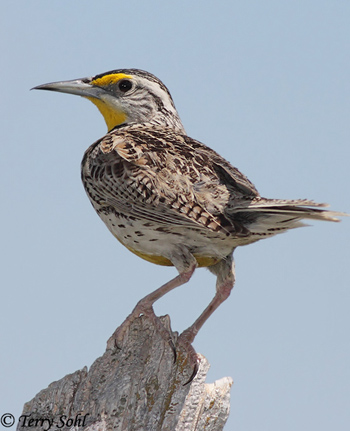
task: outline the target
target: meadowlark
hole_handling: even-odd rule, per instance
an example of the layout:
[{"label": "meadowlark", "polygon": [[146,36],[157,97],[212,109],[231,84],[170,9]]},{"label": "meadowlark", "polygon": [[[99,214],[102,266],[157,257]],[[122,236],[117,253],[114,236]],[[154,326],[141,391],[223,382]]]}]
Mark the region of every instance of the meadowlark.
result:
[{"label": "meadowlark", "polygon": [[283,200],[263,198],[249,179],[212,149],[187,136],[167,87],[155,76],[145,71],[134,69],[120,69],[81,79],[45,84],[34,88],[78,95],[88,99],[95,104],[103,116],[108,128],[108,133],[88,148],[83,158],[81,168],[82,180],[87,194],[95,210],[111,232],[125,247],[140,257],[155,264],[175,266],[179,275],[139,301],[135,308],[116,334],[117,342],[121,341],[128,326],[137,315],[147,314],[162,331],[153,310],[153,303],[171,290],[187,282],[197,267],[206,267],[217,276],[215,296],[197,320],[179,337],[179,341],[189,348],[199,330],[208,318],[230,294],[235,282],[233,254],[235,248],[255,242],[303,225],[302,219],[339,221],[336,217],[344,214],[323,210],[326,205],[307,200]]}]

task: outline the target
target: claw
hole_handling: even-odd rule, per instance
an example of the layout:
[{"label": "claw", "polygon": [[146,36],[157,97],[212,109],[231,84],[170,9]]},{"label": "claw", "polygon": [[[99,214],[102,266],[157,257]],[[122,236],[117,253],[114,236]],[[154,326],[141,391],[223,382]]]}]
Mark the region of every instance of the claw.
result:
[{"label": "claw", "polygon": [[179,346],[183,351],[185,355],[185,361],[189,363],[190,366],[193,365],[192,373],[187,381],[182,385],[185,386],[191,383],[197,374],[199,369],[199,360],[198,356],[191,343],[193,339],[192,335],[190,331],[186,330],[179,337],[177,341],[177,346],[179,350]]},{"label": "claw", "polygon": [[189,379],[186,383],[183,384],[183,386],[185,386],[192,382],[195,377],[196,376],[199,369],[199,368],[198,359],[194,366],[193,371]]},{"label": "claw", "polygon": [[172,339],[171,341],[170,346],[172,349],[174,357],[173,364],[175,364],[177,360],[177,353],[176,348],[173,342],[172,343]]},{"label": "claw", "polygon": [[118,350],[122,349],[122,342],[124,335],[125,332],[127,332],[123,330],[123,324],[120,326],[119,326],[108,340],[107,343],[107,350],[111,350],[118,349]]},{"label": "claw", "polygon": [[137,313],[136,306],[133,311],[131,313],[124,321],[114,332],[107,342],[107,349],[109,349],[113,350],[116,348],[120,350],[121,349],[122,349],[124,339],[127,334],[132,323],[139,315],[139,313]]},{"label": "claw", "polygon": [[[119,350],[123,349],[122,348],[122,346],[118,344],[117,338],[115,338],[114,341],[114,347]],[[107,344],[108,346],[109,341],[108,339]]]}]

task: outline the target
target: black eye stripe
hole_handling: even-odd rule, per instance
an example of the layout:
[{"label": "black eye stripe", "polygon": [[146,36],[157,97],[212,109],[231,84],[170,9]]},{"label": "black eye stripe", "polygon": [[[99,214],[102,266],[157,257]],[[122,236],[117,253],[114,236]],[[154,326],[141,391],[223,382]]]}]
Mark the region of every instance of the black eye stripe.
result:
[{"label": "black eye stripe", "polygon": [[125,79],[123,79],[118,83],[118,87],[120,91],[124,92],[124,93],[128,91],[132,88],[132,84],[129,80]]}]

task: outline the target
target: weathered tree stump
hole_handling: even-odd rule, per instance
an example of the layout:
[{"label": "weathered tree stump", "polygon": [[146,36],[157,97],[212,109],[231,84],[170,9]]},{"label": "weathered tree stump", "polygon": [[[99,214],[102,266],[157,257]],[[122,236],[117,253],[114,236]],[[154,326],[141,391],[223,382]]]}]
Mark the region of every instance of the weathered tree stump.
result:
[{"label": "weathered tree stump", "polygon": [[[32,400],[25,404],[17,429],[27,431],[30,422],[30,431],[66,430],[68,429],[89,431],[126,430],[167,430],[171,431],[178,430],[222,430],[229,414],[230,387],[233,379],[226,377],[212,384],[206,384],[205,380],[209,367],[207,360],[201,354],[199,370],[196,377],[190,384],[186,384],[192,373],[192,367],[188,363],[185,352],[179,350],[175,364],[173,351],[146,317],[141,316],[133,322],[121,348],[109,349],[93,363],[89,371],[86,367],[51,384],[35,396]],[[168,315],[160,318],[163,324],[170,330],[170,323]],[[176,344],[177,333],[172,333]]]}]

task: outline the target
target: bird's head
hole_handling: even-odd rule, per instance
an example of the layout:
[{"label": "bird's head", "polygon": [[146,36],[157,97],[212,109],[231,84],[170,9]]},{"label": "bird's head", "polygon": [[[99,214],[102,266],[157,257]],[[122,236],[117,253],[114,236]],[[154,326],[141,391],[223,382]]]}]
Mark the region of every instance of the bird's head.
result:
[{"label": "bird's head", "polygon": [[33,89],[38,89],[54,91],[78,95],[87,98],[96,105],[103,116],[107,125],[109,131],[115,127],[124,124],[128,124],[151,123],[174,128],[180,131],[184,131],[182,124],[169,91],[163,83],[153,75],[147,72],[136,69],[120,69],[101,74],[91,77],[67,81],[55,82],[37,86]]}]

